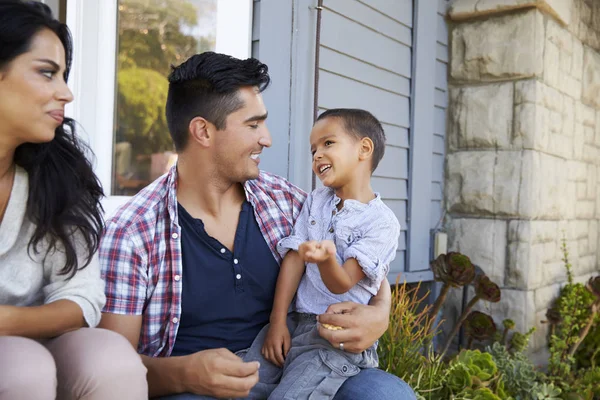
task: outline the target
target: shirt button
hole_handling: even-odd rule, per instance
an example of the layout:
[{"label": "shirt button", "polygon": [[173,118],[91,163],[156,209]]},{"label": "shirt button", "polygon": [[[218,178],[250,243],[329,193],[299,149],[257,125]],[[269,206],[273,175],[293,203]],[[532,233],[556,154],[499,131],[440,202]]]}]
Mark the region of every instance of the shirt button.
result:
[{"label": "shirt button", "polygon": [[174,278],[175,281],[179,281],[180,279],[180,275],[175,275]]},{"label": "shirt button", "polygon": [[345,364],[342,369],[344,371],[342,372],[347,372],[348,370],[348,368]]},{"label": "shirt button", "polygon": [[238,259],[235,259],[233,260],[234,264],[238,264],[239,260],[238,262]]},{"label": "shirt button", "polygon": [[180,321],[179,320],[177,317],[174,317],[172,320],[173,323],[176,324]]},{"label": "shirt button", "polygon": [[313,220],[309,223],[311,223],[311,225],[315,225],[316,223],[317,222]]},{"label": "shirt button", "polygon": [[178,233],[173,233],[172,236],[173,239],[177,239],[179,237]]},{"label": "shirt button", "polygon": [[236,277],[236,279],[239,279],[237,280],[241,279],[241,274],[237,274]]},{"label": "shirt button", "polygon": [[330,233],[333,233],[334,232],[334,228],[332,226],[329,230]]},{"label": "shirt button", "polygon": [[226,249],[224,248],[223,247],[220,251],[222,254],[226,252]]}]

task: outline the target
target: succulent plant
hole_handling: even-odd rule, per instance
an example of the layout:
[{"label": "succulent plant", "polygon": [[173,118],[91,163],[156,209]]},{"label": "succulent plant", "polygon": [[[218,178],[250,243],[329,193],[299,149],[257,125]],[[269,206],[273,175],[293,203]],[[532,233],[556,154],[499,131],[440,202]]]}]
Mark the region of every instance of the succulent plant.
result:
[{"label": "succulent plant", "polygon": [[490,353],[483,353],[478,350],[466,350],[461,352],[453,362],[466,365],[472,377],[474,387],[486,386],[489,381],[496,375],[497,367]]},{"label": "succulent plant", "polygon": [[446,298],[448,292],[451,287],[460,287],[471,283],[475,277],[476,272],[474,266],[468,257],[458,252],[450,252],[439,256],[429,264],[434,274],[435,280],[443,283],[440,293],[433,306],[430,312],[431,319],[435,319],[441,308]]},{"label": "succulent plant", "polygon": [[460,287],[471,283],[475,277],[475,269],[469,258],[467,256],[457,252],[448,252],[450,253],[438,255],[437,259],[431,262],[431,267],[433,271],[435,280],[448,284],[453,287]]},{"label": "succulent plant", "polygon": [[510,345],[511,351],[522,352],[528,347],[530,338],[532,334],[536,331],[536,327],[532,327],[529,331],[524,334],[519,332],[515,332],[511,338]]},{"label": "succulent plant", "polygon": [[511,319],[505,319],[504,321],[503,319],[503,324],[504,330],[502,335],[501,342],[502,344],[506,344],[507,337],[510,330],[514,329],[515,325],[515,322]]},{"label": "succulent plant", "polygon": [[591,293],[595,296],[597,300],[595,301],[600,301],[600,276],[595,276],[597,277],[591,277],[586,286]]},{"label": "succulent plant", "polygon": [[553,384],[544,383],[544,384],[538,386],[538,392],[536,395],[538,400],[559,400],[561,399],[560,395],[562,392],[560,388],[556,388]]},{"label": "succulent plant", "polygon": [[500,288],[485,275],[482,275],[477,278],[475,282],[475,291],[477,296],[481,299],[486,301],[495,303],[500,301],[501,297],[501,293]]},{"label": "succulent plant", "polygon": [[496,332],[496,326],[491,316],[487,314],[477,311],[472,311],[469,315],[465,321],[465,334],[469,337],[479,341],[483,341],[492,338]]},{"label": "succulent plant", "polygon": [[482,299],[488,301],[495,302],[499,301],[501,296],[500,288],[486,276],[482,275],[477,278],[475,285],[475,295],[469,302],[448,336],[441,354],[445,355],[454,337],[458,332],[461,326],[477,302]]},{"label": "succulent plant", "polygon": [[468,389],[461,393],[463,399],[478,400],[502,400],[488,388],[479,388],[474,390],[472,389]]}]

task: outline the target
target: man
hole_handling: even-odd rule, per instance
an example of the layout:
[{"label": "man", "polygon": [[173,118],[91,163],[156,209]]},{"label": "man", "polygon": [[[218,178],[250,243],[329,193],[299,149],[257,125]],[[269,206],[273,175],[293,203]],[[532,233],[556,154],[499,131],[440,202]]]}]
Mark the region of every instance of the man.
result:
[{"label": "man", "polygon": [[[147,368],[150,396],[161,396],[185,393],[168,399],[234,398],[245,397],[258,380],[258,362],[243,362],[244,353],[261,329],[269,321],[280,260],[276,247],[278,241],[289,234],[305,199],[305,193],[282,178],[259,171],[261,151],[272,144],[266,124],[267,113],[261,94],[270,82],[267,66],[254,59],[241,60],[210,52],[194,56],[171,72],[166,110],[168,125],[179,156],[177,165],[134,197],[109,220],[99,252],[106,285],[107,301],[101,326],[121,333],[137,348]],[[384,282],[370,306],[348,303],[334,304],[319,322],[342,326],[344,330],[330,331],[321,327],[320,334],[334,346],[358,353],[374,343],[387,328],[391,295],[388,283]],[[411,390],[401,380],[379,370],[363,371],[345,383],[336,397],[340,399],[382,399],[415,398]]]}]

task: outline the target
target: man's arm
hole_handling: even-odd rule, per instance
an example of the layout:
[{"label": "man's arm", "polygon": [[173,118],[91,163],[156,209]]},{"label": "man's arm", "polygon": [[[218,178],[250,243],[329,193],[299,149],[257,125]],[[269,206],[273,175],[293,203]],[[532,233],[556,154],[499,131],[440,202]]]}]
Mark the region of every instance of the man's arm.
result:
[{"label": "man's arm", "polygon": [[[391,304],[391,290],[388,280],[384,279],[376,296],[371,299],[369,306],[350,302],[344,302],[330,305],[325,313],[318,316],[320,335],[331,343],[333,347],[338,348],[340,343],[344,343],[344,350],[353,353],[360,353],[374,344],[384,333],[388,327]],[[322,324],[341,326],[343,330],[331,330],[324,328]]]},{"label": "man's arm", "polygon": [[[258,382],[258,362],[245,363],[238,357],[226,349],[213,349],[195,353],[188,356],[176,357],[150,357],[142,355],[142,360],[148,371],[147,376],[150,397],[187,392],[202,395],[208,395],[220,398],[230,398],[247,397],[251,388]],[[123,335],[137,349],[142,323],[142,315],[123,315],[104,313],[99,327],[115,331]]]}]

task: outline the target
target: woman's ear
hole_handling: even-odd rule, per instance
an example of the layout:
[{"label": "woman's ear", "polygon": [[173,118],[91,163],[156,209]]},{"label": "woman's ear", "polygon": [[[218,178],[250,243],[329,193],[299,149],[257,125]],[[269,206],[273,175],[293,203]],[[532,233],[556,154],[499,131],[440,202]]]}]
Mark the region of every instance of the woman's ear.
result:
[{"label": "woman's ear", "polygon": [[212,125],[209,121],[201,117],[196,117],[190,121],[189,127],[189,131],[192,142],[193,141],[204,147],[209,147],[212,138],[213,130],[211,129]]},{"label": "woman's ear", "polygon": [[374,145],[373,141],[369,138],[368,137],[364,137],[360,140],[359,159],[362,161],[367,159],[371,159],[374,149]]}]

